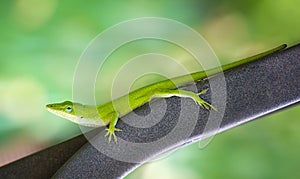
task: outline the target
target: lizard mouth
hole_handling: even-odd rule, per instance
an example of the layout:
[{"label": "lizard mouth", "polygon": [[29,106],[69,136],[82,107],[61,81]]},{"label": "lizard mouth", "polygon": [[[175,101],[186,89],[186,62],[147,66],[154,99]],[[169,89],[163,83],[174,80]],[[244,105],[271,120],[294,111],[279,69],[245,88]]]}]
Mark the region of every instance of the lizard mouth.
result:
[{"label": "lizard mouth", "polygon": [[86,118],[83,116],[78,116],[64,112],[64,111],[54,109],[54,105],[50,104],[48,104],[47,106],[46,104],[46,109],[50,112],[58,116],[66,119],[70,121],[83,126],[92,127],[98,127],[107,125],[100,119],[97,120],[93,119]]}]

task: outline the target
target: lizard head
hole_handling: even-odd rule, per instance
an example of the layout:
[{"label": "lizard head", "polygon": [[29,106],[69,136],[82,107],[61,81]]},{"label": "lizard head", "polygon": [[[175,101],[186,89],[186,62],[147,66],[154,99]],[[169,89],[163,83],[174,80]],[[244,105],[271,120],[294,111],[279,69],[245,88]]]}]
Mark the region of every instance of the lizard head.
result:
[{"label": "lizard head", "polygon": [[75,113],[73,109],[73,105],[74,106],[72,102],[70,101],[64,101],[66,102],[59,103],[47,104],[46,107],[47,110],[59,116],[64,118],[69,117],[74,115]]},{"label": "lizard head", "polygon": [[80,125],[92,127],[97,127],[107,125],[101,120],[96,107],[94,106],[85,105],[78,103],[74,103],[70,101],[63,101],[65,102],[58,103],[46,104],[46,109],[50,112],[56,115],[69,120]]}]

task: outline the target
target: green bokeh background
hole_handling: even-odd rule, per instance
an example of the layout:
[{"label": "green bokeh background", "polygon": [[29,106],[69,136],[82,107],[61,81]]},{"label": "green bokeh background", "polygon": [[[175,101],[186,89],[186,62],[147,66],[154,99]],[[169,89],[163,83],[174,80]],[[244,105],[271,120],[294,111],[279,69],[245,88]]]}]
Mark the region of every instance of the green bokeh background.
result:
[{"label": "green bokeh background", "polygon": [[[91,40],[102,31],[117,23],[134,18],[153,16],[173,19],[192,27],[205,37],[223,64],[248,56],[284,43],[291,46],[300,42],[300,10],[300,0],[265,0],[255,1],[251,0],[189,1],[166,0],[158,1],[104,1],[28,0],[0,1],[0,156],[0,166],[8,162],[68,139],[82,133],[77,125],[50,114],[43,108],[46,103],[72,99],[72,82],[76,65],[81,54]],[[216,136],[206,148],[200,149],[196,143],[173,153],[157,161],[144,165],[133,172],[127,178],[131,179],[136,178],[232,178],[300,178],[299,168],[300,164],[300,135],[299,106],[295,106],[226,132]],[[151,42],[149,47],[155,50],[167,48],[171,54],[173,49],[165,44],[160,46],[155,42]],[[108,73],[105,79],[109,79],[109,73],[118,67],[113,63],[109,63],[106,67]],[[109,90],[109,85],[98,90],[103,94]],[[139,51],[143,49],[143,45],[139,45],[135,50]],[[106,100],[106,95],[102,95],[102,99]]]}]

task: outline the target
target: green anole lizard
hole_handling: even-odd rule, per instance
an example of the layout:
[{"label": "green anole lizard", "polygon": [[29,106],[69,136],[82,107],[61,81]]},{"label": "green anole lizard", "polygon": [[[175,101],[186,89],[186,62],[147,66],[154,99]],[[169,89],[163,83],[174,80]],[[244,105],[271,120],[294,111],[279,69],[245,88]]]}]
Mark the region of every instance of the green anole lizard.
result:
[{"label": "green anole lizard", "polygon": [[115,127],[119,118],[148,102],[153,98],[166,98],[174,96],[191,98],[200,106],[208,110],[212,109],[217,111],[217,109],[213,106],[198,96],[207,92],[207,88],[197,93],[190,91],[179,89],[177,88],[189,83],[205,79],[209,76],[214,75],[222,71],[229,70],[233,68],[252,61],[285,48],[285,43],[283,45],[262,53],[246,58],[242,60],[225,65],[205,71],[196,72],[191,74],[181,76],[151,84],[131,92],[128,94],[101,105],[94,106],[92,105],[85,105],[78,103],[68,101],[46,105],[47,110],[59,116],[67,119],[80,125],[92,127],[109,126],[105,136],[108,136],[108,142],[110,142],[113,136],[115,142],[117,142],[117,138],[114,131],[120,131],[122,130]]}]

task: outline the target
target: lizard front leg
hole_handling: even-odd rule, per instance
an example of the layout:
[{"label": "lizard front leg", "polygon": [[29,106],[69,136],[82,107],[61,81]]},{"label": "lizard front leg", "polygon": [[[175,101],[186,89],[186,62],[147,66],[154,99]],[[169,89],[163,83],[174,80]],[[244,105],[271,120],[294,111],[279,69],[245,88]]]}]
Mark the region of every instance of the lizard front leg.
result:
[{"label": "lizard front leg", "polygon": [[105,135],[105,137],[108,136],[108,143],[110,143],[112,137],[114,138],[114,142],[117,143],[117,138],[115,134],[115,131],[122,131],[122,130],[115,127],[116,123],[117,125],[119,115],[118,114],[117,112],[113,112],[112,116],[111,114],[110,117],[111,115],[111,120],[109,124],[109,127],[105,129],[107,131]]}]

